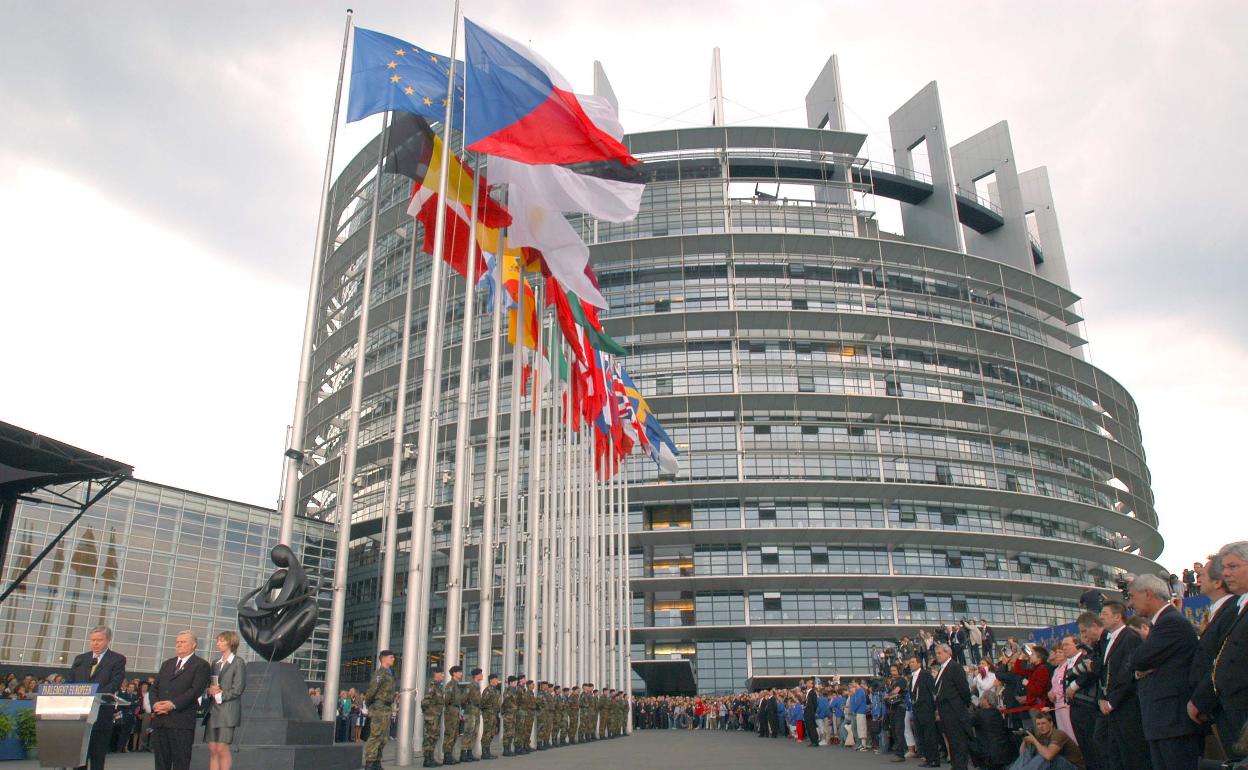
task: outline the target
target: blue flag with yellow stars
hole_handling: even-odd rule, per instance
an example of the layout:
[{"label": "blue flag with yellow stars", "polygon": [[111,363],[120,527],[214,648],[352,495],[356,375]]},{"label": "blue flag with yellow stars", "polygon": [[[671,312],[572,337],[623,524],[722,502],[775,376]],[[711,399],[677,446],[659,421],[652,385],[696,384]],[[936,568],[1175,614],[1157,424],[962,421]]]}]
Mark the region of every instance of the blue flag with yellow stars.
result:
[{"label": "blue flag with yellow stars", "polygon": [[[445,118],[445,112],[449,67],[448,57],[425,50],[395,37],[357,27],[355,33],[347,121],[355,121],[380,112],[393,111],[414,113],[439,122]],[[455,77],[456,81],[453,126],[462,125],[463,91],[463,62],[456,62]]]}]

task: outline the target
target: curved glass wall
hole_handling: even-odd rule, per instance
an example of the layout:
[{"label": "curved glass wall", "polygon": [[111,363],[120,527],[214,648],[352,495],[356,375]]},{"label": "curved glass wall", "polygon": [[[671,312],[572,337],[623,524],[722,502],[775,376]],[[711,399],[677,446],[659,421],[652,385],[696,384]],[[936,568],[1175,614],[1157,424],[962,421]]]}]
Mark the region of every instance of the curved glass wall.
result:
[{"label": "curved glass wall", "polygon": [[[610,333],[630,351],[625,364],[682,451],[680,472],[669,478],[640,457],[629,461],[635,659],[681,655],[694,660],[701,692],[737,690],[762,677],[867,673],[870,647],[940,621],[982,617],[1009,634],[1071,617],[1077,596],[1090,585],[1112,588],[1119,572],[1148,570],[1161,545],[1135,403],[1119,382],[1084,361],[1076,294],[1017,267],[880,233],[860,186],[845,183],[869,166],[847,133],[806,129],[730,128],[655,132],[625,137],[649,182],[636,221],[616,224],[568,216],[585,239],[610,308],[602,315]],[[407,254],[419,230],[405,214],[408,181],[383,175],[360,438],[351,580],[347,683],[366,679],[375,645],[379,523],[389,471]],[[330,253],[324,265],[306,443],[317,448],[298,491],[309,515],[334,520],[339,485],[337,468],[345,433],[376,150],[372,144],[347,165],[334,187]],[[451,281],[445,318],[441,425],[455,423],[461,281]],[[429,263],[417,260],[412,371],[423,365]],[[476,359],[471,417],[486,415],[487,361]],[[454,446],[440,433],[437,478],[449,478]],[[413,425],[422,393],[416,376],[409,386],[406,424]],[[436,488],[437,522],[449,519],[450,482]],[[436,654],[445,605],[435,596],[431,621]],[[446,585],[446,554],[436,553],[434,580]],[[483,487],[484,456],[476,451],[475,485]],[[498,472],[507,473],[505,415]],[[450,541],[444,525],[433,533],[438,550]],[[472,592],[466,602],[473,636],[477,613]],[[464,579],[475,588],[475,550]],[[510,367],[504,364],[503,393],[510,390]],[[480,541],[477,520],[468,543]]]}]

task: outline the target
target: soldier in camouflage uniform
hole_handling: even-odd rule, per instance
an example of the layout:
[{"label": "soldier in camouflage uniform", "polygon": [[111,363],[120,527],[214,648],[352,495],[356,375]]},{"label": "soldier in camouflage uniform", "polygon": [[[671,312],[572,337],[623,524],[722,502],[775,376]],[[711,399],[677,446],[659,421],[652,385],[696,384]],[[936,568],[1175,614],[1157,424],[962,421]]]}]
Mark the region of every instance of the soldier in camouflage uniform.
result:
[{"label": "soldier in camouflage uniform", "polygon": [[540,751],[546,749],[548,719],[549,715],[547,699],[548,684],[543,681],[538,683],[534,697],[535,715],[536,728],[535,733],[536,749]]},{"label": "soldier in camouflage uniform", "polygon": [[442,671],[436,671],[428,682],[421,700],[421,707],[424,724],[422,747],[424,754],[424,767],[437,767],[434,757],[440,735],[440,728],[445,702],[443,675]]},{"label": "soldier in camouflage uniform", "polygon": [[552,745],[556,747],[564,745],[566,714],[567,716],[566,700],[561,689],[556,686],[552,688],[552,696],[554,705],[553,712]]},{"label": "soldier in camouflage uniform", "polygon": [[379,666],[365,694],[365,702],[372,724],[364,754],[365,770],[382,770],[381,755],[389,734],[390,720],[395,692],[395,683],[393,673],[395,654],[387,649],[379,652]]},{"label": "soldier in camouflage uniform", "polygon": [[612,705],[614,714],[613,725],[613,731],[614,737],[618,737],[624,734],[624,730],[627,706],[627,702],[623,695],[622,691],[617,690],[614,695],[614,699]]},{"label": "soldier in camouflage uniform", "polygon": [[563,746],[567,746],[571,741],[570,731],[571,711],[569,688],[563,687],[560,692],[560,716],[558,745]]},{"label": "soldier in camouflage uniform", "polygon": [[581,709],[580,698],[580,690],[573,688],[568,691],[568,707],[569,711],[568,732],[569,743],[574,743],[579,742],[580,738],[579,725]]},{"label": "soldier in camouflage uniform", "polygon": [[481,694],[480,705],[482,715],[481,760],[489,760],[495,758],[491,751],[492,744],[497,733],[502,699],[499,684],[499,678],[497,674],[490,674],[487,686]]},{"label": "soldier in camouflage uniform", "polygon": [[465,762],[477,761],[472,751],[477,738],[480,721],[480,701],[482,674],[481,668],[474,668],[471,673],[472,677],[470,681],[461,682],[464,710],[464,725],[461,738],[460,761]]},{"label": "soldier in camouflage uniform", "polygon": [[580,742],[587,742],[592,740],[592,722],[593,718],[592,701],[592,683],[584,683],[579,698],[580,703],[579,732],[578,734]]},{"label": "soldier in camouflage uniform", "polygon": [[529,679],[525,691],[524,709],[525,717],[525,723],[523,731],[519,738],[526,754],[533,750],[532,748],[535,737],[535,726],[537,719],[538,700],[537,693],[537,683],[535,679]]},{"label": "soldier in camouflage uniform", "polygon": [[507,676],[507,685],[503,692],[501,707],[503,727],[503,743],[502,756],[515,756],[514,746],[517,742],[517,730],[519,723],[519,688],[517,683],[521,678],[514,676]]},{"label": "soldier in camouflage uniform", "polygon": [[445,697],[445,706],[443,716],[444,725],[442,750],[443,754],[443,765],[451,765],[459,763],[454,754],[455,749],[460,733],[460,723],[464,702],[464,693],[461,685],[463,677],[463,668],[455,664],[450,670],[451,678],[447,681],[444,689]]},{"label": "soldier in camouflage uniform", "polygon": [[598,703],[594,704],[598,710],[598,738],[607,738],[607,705],[608,701],[607,694],[607,690],[598,690]]}]

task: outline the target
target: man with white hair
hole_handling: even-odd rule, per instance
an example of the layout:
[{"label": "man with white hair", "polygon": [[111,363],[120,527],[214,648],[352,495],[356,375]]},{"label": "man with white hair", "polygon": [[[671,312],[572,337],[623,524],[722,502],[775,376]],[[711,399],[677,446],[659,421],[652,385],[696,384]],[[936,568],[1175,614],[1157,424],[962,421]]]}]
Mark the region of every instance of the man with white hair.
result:
[{"label": "man with white hair", "polygon": [[1237,616],[1214,661],[1209,678],[1209,685],[1217,699],[1216,712],[1211,714],[1197,708],[1196,704],[1188,704],[1189,714],[1196,711],[1196,716],[1203,720],[1213,719],[1228,754],[1232,759],[1241,759],[1244,755],[1233,746],[1248,719],[1248,618],[1248,541],[1237,541],[1222,547],[1215,556],[1221,559],[1223,580],[1228,591],[1239,596],[1236,602]]},{"label": "man with white hair", "polygon": [[936,646],[935,653],[940,666],[935,681],[935,694],[936,716],[940,732],[948,742],[951,762],[953,770],[968,770],[970,727],[968,711],[971,701],[970,689],[964,672],[956,662],[952,662],[952,651],[950,645],[941,643]]},{"label": "man with white hair", "polygon": [[209,683],[212,667],[206,660],[194,654],[197,648],[198,638],[189,630],[183,630],[175,639],[175,656],[162,664],[150,694],[154,716],[152,722],[153,731],[152,740],[155,770],[189,770],[198,703]]},{"label": "man with white hair", "polygon": [[1186,705],[1191,695],[1190,675],[1193,657],[1197,647],[1197,637],[1194,628],[1171,603],[1168,583],[1155,575],[1145,574],[1134,578],[1128,590],[1131,605],[1138,616],[1150,618],[1152,627],[1147,637],[1134,651],[1129,664],[1138,682],[1137,689],[1144,731],[1147,737],[1153,768],[1169,770],[1197,770],[1201,748],[1198,727],[1187,715]]}]

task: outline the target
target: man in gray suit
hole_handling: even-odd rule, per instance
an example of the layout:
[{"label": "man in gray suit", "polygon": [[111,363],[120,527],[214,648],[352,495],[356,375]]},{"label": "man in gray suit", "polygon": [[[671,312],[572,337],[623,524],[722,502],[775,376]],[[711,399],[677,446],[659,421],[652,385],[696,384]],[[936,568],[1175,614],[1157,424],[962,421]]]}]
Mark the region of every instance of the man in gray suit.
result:
[{"label": "man in gray suit", "polygon": [[211,683],[206,692],[211,699],[205,737],[210,755],[209,770],[229,770],[232,763],[231,745],[235,743],[237,729],[240,725],[242,709],[241,698],[246,686],[246,666],[244,661],[235,654],[240,642],[239,634],[233,631],[223,631],[216,636],[216,648],[222,655],[212,666]]}]

